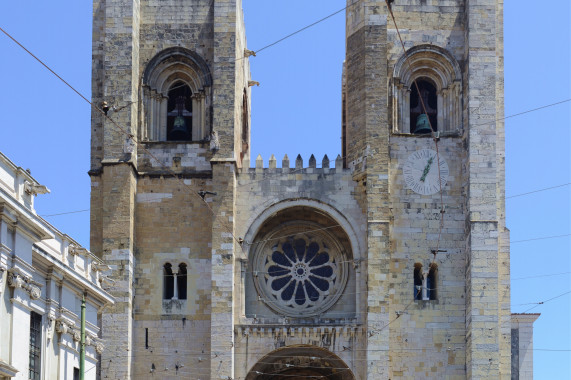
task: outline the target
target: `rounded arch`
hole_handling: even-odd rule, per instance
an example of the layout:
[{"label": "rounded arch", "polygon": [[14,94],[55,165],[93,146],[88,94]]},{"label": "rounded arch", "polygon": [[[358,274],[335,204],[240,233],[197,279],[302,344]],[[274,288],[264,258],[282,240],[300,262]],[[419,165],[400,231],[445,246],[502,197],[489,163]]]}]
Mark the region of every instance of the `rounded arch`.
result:
[{"label": "rounded arch", "polygon": [[443,132],[459,131],[462,127],[462,72],[459,64],[449,51],[434,45],[419,45],[411,48],[399,58],[393,69],[393,89],[392,93],[393,101],[393,132],[413,133],[416,121],[414,118],[419,114],[418,110],[413,112],[410,102],[411,93],[416,90],[414,82],[418,80],[427,82],[435,86],[436,92],[434,102],[438,105],[430,110],[434,115],[433,129]]},{"label": "rounded arch", "polygon": [[347,364],[338,356],[332,352],[316,346],[306,345],[295,345],[274,350],[263,357],[255,364],[252,367],[245,378],[245,380],[305,380],[314,376],[317,378],[326,378],[330,380],[356,380],[355,376]]},{"label": "rounded arch", "polygon": [[172,47],[162,51],[156,55],[150,60],[145,69],[142,80],[144,85],[150,86],[158,90],[176,79],[180,79],[188,83],[194,91],[199,91],[207,87],[212,85],[212,79],[208,65],[201,56],[194,52],[185,48],[179,47]]},{"label": "rounded arch", "polygon": [[[212,79],[209,67],[205,60],[197,53],[181,47],[171,47],[160,52],[147,63],[142,76],[140,94],[142,106],[140,110],[140,138],[144,141],[205,141],[210,132],[212,97],[211,91]],[[183,110],[168,109],[170,91],[175,83],[181,83],[190,90],[182,97],[190,104]],[[178,119],[177,128],[173,127]],[[171,133],[174,128],[176,133]],[[185,119],[177,118],[181,116]]]},{"label": "rounded arch", "polygon": [[[354,259],[360,259],[361,255],[360,242],[350,220],[343,214],[334,207],[325,203],[316,200],[300,198],[302,199],[286,199],[273,204],[265,208],[260,212],[254,215],[244,237],[245,242],[253,242],[260,231],[264,223],[276,214],[284,210],[299,207],[311,208],[324,213],[338,224],[348,236],[351,246],[352,254]],[[249,244],[246,244],[247,249],[246,254],[249,254]]]},{"label": "rounded arch", "polygon": [[293,318],[306,318],[318,316],[333,318],[354,318],[358,305],[357,299],[346,294],[354,294],[358,285],[354,264],[359,257],[359,245],[356,234],[348,220],[339,211],[328,205],[311,199],[295,199],[276,203],[266,209],[254,218],[245,238],[244,251],[247,256],[247,271],[245,277],[245,315],[250,316],[262,316],[270,321],[281,316]]},{"label": "rounded arch", "polygon": [[399,59],[395,65],[393,72],[393,78],[397,79],[410,89],[413,80],[423,77],[428,79],[434,83],[439,91],[447,87],[455,81],[461,81],[461,72],[459,64],[451,54],[446,50],[440,47],[432,45],[418,45],[410,49],[403,55]]}]

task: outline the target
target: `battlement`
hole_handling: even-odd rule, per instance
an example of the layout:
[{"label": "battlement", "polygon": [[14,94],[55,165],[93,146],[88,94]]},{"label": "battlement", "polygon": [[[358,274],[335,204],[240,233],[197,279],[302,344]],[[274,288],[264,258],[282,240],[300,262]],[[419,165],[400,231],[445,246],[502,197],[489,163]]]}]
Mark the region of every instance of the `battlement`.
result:
[{"label": "battlement", "polygon": [[284,173],[288,173],[294,170],[299,171],[305,169],[320,169],[327,170],[332,168],[338,170],[343,170],[343,159],[339,154],[334,161],[331,161],[326,154],[321,161],[321,166],[317,168],[317,162],[315,156],[312,154],[309,159],[308,166],[304,167],[303,159],[299,153],[295,160],[293,169],[290,165],[290,160],[286,153],[282,161],[281,169],[277,167],[277,161],[273,153],[270,157],[268,166],[264,168],[264,162],[260,154],[257,156],[254,167],[250,167],[250,160],[244,160],[243,165],[242,172],[256,171],[254,172],[269,170],[276,171],[280,171]]}]

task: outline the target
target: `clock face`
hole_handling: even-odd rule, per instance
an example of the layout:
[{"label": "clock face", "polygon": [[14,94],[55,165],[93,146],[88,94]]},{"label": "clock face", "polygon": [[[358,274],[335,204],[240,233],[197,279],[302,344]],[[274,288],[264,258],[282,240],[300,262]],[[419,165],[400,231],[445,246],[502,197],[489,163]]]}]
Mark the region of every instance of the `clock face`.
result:
[{"label": "clock face", "polygon": [[435,194],[445,187],[449,173],[449,169],[447,164],[441,155],[438,161],[436,151],[429,149],[422,149],[411,154],[408,159],[403,168],[404,178],[408,188],[419,194],[426,195]]}]

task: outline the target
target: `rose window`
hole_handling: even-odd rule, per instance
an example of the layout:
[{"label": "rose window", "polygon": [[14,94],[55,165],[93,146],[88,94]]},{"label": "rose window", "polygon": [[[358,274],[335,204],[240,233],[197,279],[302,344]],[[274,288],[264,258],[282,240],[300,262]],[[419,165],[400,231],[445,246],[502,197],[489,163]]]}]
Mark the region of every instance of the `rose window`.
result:
[{"label": "rose window", "polygon": [[318,234],[299,234],[277,240],[270,239],[266,245],[259,250],[255,262],[261,273],[257,272],[256,281],[258,291],[262,294],[267,305],[281,313],[288,315],[313,315],[318,314],[330,307],[339,297],[346,281],[346,266],[341,254],[341,250],[334,237],[324,233]]}]

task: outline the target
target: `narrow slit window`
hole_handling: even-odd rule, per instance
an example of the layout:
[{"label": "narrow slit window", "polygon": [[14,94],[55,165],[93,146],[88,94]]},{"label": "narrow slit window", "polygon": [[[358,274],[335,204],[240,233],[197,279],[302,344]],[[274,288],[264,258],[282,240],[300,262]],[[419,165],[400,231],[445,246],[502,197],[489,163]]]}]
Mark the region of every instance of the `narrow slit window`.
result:
[{"label": "narrow slit window", "polygon": [[174,277],[172,269],[172,265],[170,263],[166,263],[163,268],[163,299],[168,300],[172,299],[174,296]]},{"label": "narrow slit window", "polygon": [[187,265],[183,263],[179,264],[179,269],[177,277],[178,299],[185,300],[187,299]]},{"label": "narrow slit window", "polygon": [[437,298],[437,266],[436,264],[432,264],[428,273],[427,278],[427,298],[430,300],[436,300]]},{"label": "narrow slit window", "polygon": [[422,300],[423,277],[422,270],[422,265],[418,263],[415,263],[414,268],[414,285],[413,294],[414,300]]}]

